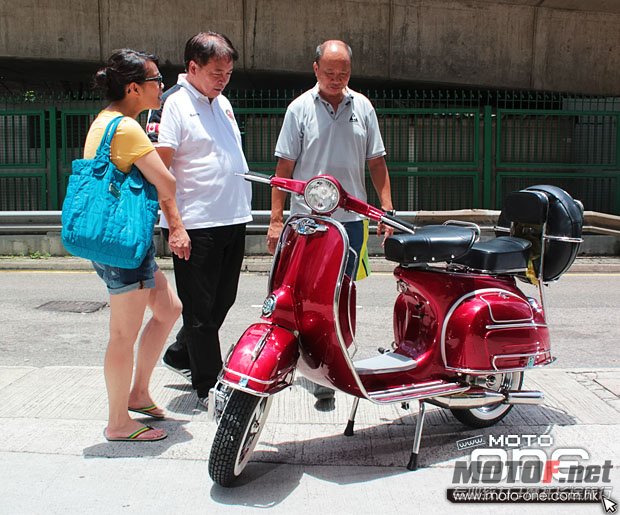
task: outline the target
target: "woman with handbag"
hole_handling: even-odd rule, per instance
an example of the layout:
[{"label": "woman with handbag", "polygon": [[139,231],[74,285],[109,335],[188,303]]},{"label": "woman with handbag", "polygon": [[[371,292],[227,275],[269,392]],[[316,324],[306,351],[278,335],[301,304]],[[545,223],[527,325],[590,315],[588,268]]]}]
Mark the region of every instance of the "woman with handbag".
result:
[{"label": "woman with handbag", "polygon": [[[105,283],[110,293],[110,335],[104,363],[104,370],[109,406],[108,424],[103,434],[108,441],[156,441],[167,437],[166,432],[143,424],[131,418],[128,411],[159,419],[164,418],[165,412],[155,404],[149,393],[150,378],[169,334],[181,312],[182,304],[154,260],[155,250],[152,240],[153,222],[150,222],[150,237],[146,243],[146,255],[136,268],[123,268],[93,260],[95,270]],[[164,165],[144,131],[135,119],[143,110],[160,108],[163,88],[162,79],[154,56],[128,49],[121,49],[113,53],[106,66],[100,69],[95,76],[95,84],[103,90],[110,104],[100,112],[90,127],[85,143],[84,160],[93,159],[101,148],[101,141],[113,134],[109,147],[109,159],[114,166],[114,173],[136,174],[156,188],[159,205],[167,218],[179,219],[175,198],[175,179]],[[180,257],[188,259],[190,250],[189,243],[181,239],[170,243],[171,250]],[[134,348],[148,305],[153,315],[142,331],[134,370]],[[119,188],[109,181],[109,194],[120,196]],[[118,226],[117,231],[125,231],[126,227]],[[91,218],[98,216],[93,208]]]}]

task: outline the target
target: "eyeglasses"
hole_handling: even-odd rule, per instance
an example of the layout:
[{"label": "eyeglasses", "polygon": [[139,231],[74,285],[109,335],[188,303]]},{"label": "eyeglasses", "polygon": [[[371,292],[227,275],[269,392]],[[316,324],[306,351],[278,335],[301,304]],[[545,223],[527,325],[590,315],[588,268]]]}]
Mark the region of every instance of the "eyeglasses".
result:
[{"label": "eyeglasses", "polygon": [[155,81],[159,84],[157,85],[161,85],[163,81],[163,76],[160,74],[157,75],[157,76],[145,78],[143,81],[144,82]]}]

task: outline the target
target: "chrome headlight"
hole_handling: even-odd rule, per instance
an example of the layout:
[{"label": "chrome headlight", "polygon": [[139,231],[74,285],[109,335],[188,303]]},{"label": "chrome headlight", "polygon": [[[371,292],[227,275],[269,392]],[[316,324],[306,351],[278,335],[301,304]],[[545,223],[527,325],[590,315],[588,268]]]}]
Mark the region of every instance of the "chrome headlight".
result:
[{"label": "chrome headlight", "polygon": [[322,214],[328,214],[332,212],[337,208],[340,201],[340,192],[338,186],[333,182],[326,178],[320,177],[316,177],[308,182],[304,191],[304,198],[308,206],[315,212]]}]

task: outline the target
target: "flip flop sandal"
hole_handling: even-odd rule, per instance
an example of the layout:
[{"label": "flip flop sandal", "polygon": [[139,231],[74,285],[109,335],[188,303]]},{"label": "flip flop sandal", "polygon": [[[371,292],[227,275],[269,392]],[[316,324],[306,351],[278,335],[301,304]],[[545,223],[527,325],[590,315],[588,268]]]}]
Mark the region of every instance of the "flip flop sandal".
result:
[{"label": "flip flop sandal", "polygon": [[166,432],[162,435],[154,437],[144,437],[140,438],[140,436],[145,434],[148,432],[155,430],[151,427],[146,425],[126,437],[108,437],[104,429],[104,435],[105,439],[111,442],[119,441],[128,442],[140,442],[157,441],[165,439],[167,436]]},{"label": "flip flop sandal", "polygon": [[157,419],[164,419],[166,415],[162,415],[158,414],[152,412],[157,409],[159,409],[157,405],[153,404],[153,405],[141,408],[128,408],[128,411],[133,412],[147,416]]}]

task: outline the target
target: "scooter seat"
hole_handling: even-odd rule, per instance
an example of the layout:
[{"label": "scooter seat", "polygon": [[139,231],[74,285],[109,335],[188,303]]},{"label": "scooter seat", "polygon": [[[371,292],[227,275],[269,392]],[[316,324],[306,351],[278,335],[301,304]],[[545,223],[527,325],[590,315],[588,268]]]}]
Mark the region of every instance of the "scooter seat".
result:
[{"label": "scooter seat", "polygon": [[384,249],[386,259],[397,262],[402,265],[411,265],[440,262],[453,260],[462,256],[471,248],[476,238],[476,232],[470,228],[453,225],[430,225],[421,227],[413,234],[408,233],[396,234],[386,239]]},{"label": "scooter seat", "polygon": [[415,368],[417,364],[416,360],[406,356],[392,352],[388,352],[373,357],[360,360],[354,362],[355,370],[359,375],[374,374],[379,374],[395,372],[403,372]]},{"label": "scooter seat", "polygon": [[492,240],[485,242],[479,242],[473,245],[468,253],[452,262],[462,265],[474,270],[487,273],[513,273],[525,271],[528,267],[529,251],[532,242],[524,239],[508,236],[501,236]]}]

